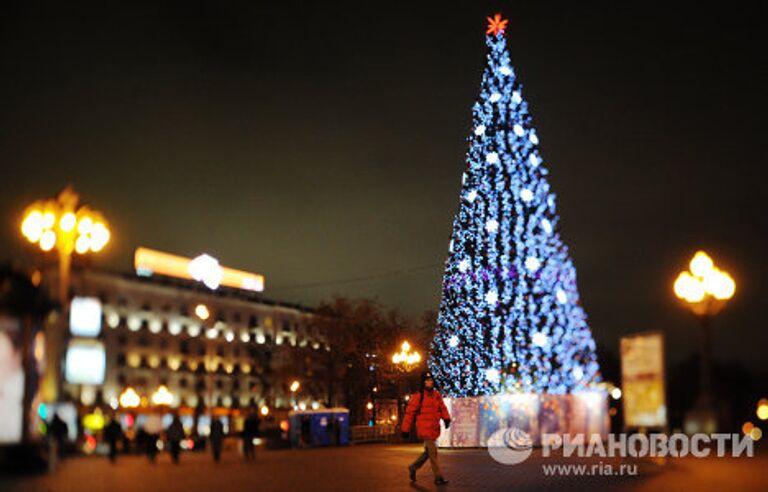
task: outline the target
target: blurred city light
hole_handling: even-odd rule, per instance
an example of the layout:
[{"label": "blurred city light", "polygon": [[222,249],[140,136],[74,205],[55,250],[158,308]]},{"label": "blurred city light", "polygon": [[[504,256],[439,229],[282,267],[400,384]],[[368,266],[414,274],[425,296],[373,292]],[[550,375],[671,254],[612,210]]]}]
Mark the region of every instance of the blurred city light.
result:
[{"label": "blurred city light", "polygon": [[690,272],[686,271],[681,272],[674,283],[674,292],[677,297],[691,304],[697,304],[711,298],[720,301],[726,301],[734,295],[736,286],[734,281],[728,273],[720,270],[714,266],[713,260],[703,251],[698,251],[690,262]]},{"label": "blurred city light", "polygon": [[84,254],[90,251],[97,252],[103,249],[109,241],[111,235],[105,220],[100,213],[79,205],[79,196],[70,188],[66,188],[58,197],[36,202],[29,207],[24,215],[21,225],[21,231],[28,241],[38,244],[43,251],[50,251],[57,247],[65,254],[69,254],[73,251],[79,254]]},{"label": "blurred city light", "polygon": [[105,419],[103,414],[100,408],[96,407],[93,412],[85,415],[82,420],[83,427],[89,430],[94,431],[98,431],[102,430],[105,424]]},{"label": "blurred city light", "polygon": [[210,314],[209,310],[205,304],[198,304],[195,308],[195,315],[200,319],[204,321],[209,319],[210,315]]},{"label": "blurred city light", "polygon": [[401,345],[401,351],[392,355],[391,359],[394,364],[399,366],[405,370],[409,370],[423,359],[421,355],[418,351],[411,351],[411,346],[408,341],[404,341]]},{"label": "blurred city light", "polygon": [[757,417],[761,420],[768,420],[768,399],[761,399],[758,403],[756,413]]},{"label": "blurred city light", "polygon": [[297,392],[300,387],[300,384],[298,380],[294,380],[291,384],[290,387],[290,391],[293,393]]},{"label": "blurred city light", "polygon": [[178,278],[195,280],[201,282],[209,288],[213,290],[217,289],[220,285],[233,288],[260,292],[264,290],[264,277],[258,274],[220,266],[219,261],[209,255],[203,254],[192,259],[139,246],[134,253],[134,267],[138,275],[147,276],[158,274]]},{"label": "blurred city light", "polygon": [[160,385],[155,392],[151,395],[151,400],[154,405],[159,405],[170,406],[173,402],[173,396],[172,394],[165,385]]},{"label": "blurred city light", "polygon": [[133,388],[129,386],[122,392],[118,399],[120,404],[124,408],[137,408],[139,405],[141,400],[140,397]]},{"label": "blurred city light", "polygon": [[761,429],[757,427],[753,427],[749,434],[750,438],[754,441],[758,441],[761,439],[762,435],[762,431]]}]

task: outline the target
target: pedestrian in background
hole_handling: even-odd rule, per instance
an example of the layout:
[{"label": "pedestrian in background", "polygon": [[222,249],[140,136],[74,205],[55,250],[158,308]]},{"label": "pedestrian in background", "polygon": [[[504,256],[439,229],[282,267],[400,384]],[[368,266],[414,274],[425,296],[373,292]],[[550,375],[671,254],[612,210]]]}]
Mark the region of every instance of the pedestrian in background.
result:
[{"label": "pedestrian in background", "polygon": [[55,413],[49,427],[49,434],[52,439],[53,444],[56,446],[56,454],[59,459],[63,459],[66,442],[66,438],[69,432],[68,424],[60,417],[58,413]]},{"label": "pedestrian in background", "polygon": [[186,436],[180,419],[178,415],[174,415],[173,419],[166,432],[166,436],[171,456],[174,463],[178,465],[181,448],[181,442]]},{"label": "pedestrian in background", "polygon": [[259,437],[259,430],[260,420],[255,410],[250,412],[244,423],[244,427],[242,432],[243,444],[243,451],[245,459],[248,460],[255,458],[254,439]]},{"label": "pedestrian in background", "polygon": [[163,428],[162,419],[159,415],[153,414],[146,415],[146,417],[141,428],[143,441],[148,459],[151,463],[155,462],[158,449],[158,442]]},{"label": "pedestrian in background", "polygon": [[109,448],[109,460],[113,463],[116,461],[118,441],[122,440],[123,436],[122,428],[117,419],[113,416],[110,421],[104,429],[104,436]]},{"label": "pedestrian in background", "polygon": [[425,372],[421,378],[421,386],[420,391],[410,396],[404,420],[401,429],[403,436],[407,438],[412,426],[415,426],[417,438],[424,442],[424,452],[408,467],[410,482],[416,482],[416,472],[428,459],[434,475],[434,484],[443,485],[447,483],[442,474],[438,461],[437,449],[435,441],[440,436],[440,419],[444,421],[446,429],[450,426],[451,418],[441,396],[434,386],[434,380],[431,372]]},{"label": "pedestrian in background", "polygon": [[213,455],[214,461],[219,463],[220,459],[223,439],[224,437],[224,429],[223,424],[220,419],[217,418],[212,421],[210,432],[210,439]]}]

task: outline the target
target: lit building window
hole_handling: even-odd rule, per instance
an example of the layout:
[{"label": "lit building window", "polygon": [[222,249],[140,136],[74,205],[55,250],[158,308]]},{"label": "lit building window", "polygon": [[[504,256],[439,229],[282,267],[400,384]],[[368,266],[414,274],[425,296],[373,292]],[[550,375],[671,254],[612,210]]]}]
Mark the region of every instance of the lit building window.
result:
[{"label": "lit building window", "polygon": [[128,319],[127,323],[129,330],[136,332],[137,331],[141,328],[141,319],[136,316],[129,316]]},{"label": "lit building window", "polygon": [[172,356],[168,358],[168,367],[172,370],[177,371],[181,365],[181,361],[179,357],[177,356]]},{"label": "lit building window", "polygon": [[187,328],[187,332],[190,337],[196,337],[200,335],[201,329],[200,325],[194,324],[190,324]]},{"label": "lit building window", "polygon": [[156,318],[149,321],[149,331],[154,334],[160,333],[162,329],[162,321]]},{"label": "lit building window", "polygon": [[141,364],[141,355],[135,352],[133,352],[128,354],[127,359],[128,365],[133,368],[138,368]]},{"label": "lit building window", "polygon": [[179,321],[175,320],[173,320],[168,323],[168,330],[170,334],[175,336],[179,335],[182,331],[182,325]]}]

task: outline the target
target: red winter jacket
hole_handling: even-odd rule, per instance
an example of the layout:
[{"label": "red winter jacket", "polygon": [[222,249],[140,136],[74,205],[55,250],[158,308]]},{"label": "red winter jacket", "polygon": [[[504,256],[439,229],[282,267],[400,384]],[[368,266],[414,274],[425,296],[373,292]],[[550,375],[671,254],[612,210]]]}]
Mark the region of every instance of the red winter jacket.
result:
[{"label": "red winter jacket", "polygon": [[[422,392],[418,392],[411,395],[406,410],[406,414],[401,428],[402,432],[409,432],[415,419],[417,438],[424,440],[433,440],[438,438],[440,434],[440,418],[449,421],[451,418],[440,394],[435,390],[430,391],[426,390]],[[424,401],[420,402],[422,393],[424,396]]]}]

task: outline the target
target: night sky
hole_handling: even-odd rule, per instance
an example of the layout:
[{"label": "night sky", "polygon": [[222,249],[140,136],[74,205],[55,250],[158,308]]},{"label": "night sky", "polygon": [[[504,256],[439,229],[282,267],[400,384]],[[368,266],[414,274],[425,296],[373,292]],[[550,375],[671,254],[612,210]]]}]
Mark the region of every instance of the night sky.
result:
[{"label": "night sky", "polygon": [[766,96],[765,11],[735,2],[710,7],[703,2],[625,5],[621,2],[333,2],[177,2],[176,6],[107,6],[104,1],[90,4],[23,2],[23,8],[5,1],[0,8],[0,166],[0,261],[34,262],[33,249],[21,239],[17,228],[25,205],[56,192],[69,182],[112,223],[113,241],[94,265],[129,271],[134,247],[143,245],[190,256],[207,251],[227,265],[265,274],[268,297],[313,304],[334,294],[375,297],[412,315],[437,307],[452,218],[457,206],[472,105],[478,93],[485,52],[485,15],[500,11],[510,18],[508,33],[514,63],[531,107],[562,220],[562,232],[578,268],[580,292],[599,345],[616,352],[621,334],[664,329],[673,361],[688,356],[698,345],[696,321],[675,302],[670,285],[696,249],[704,248],[737,279],[737,296],[715,322],[715,356],[763,371],[768,335],[764,321],[768,241],[764,181]]}]

